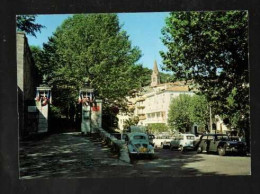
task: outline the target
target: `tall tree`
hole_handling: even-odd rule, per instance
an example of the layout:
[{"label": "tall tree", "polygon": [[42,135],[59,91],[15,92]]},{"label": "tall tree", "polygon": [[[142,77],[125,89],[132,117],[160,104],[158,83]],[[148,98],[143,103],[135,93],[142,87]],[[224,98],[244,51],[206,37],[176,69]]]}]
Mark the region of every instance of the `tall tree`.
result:
[{"label": "tall tree", "polygon": [[40,25],[42,24],[35,23],[35,18],[36,20],[37,15],[17,15],[16,20],[17,18],[17,30],[19,31],[23,31],[28,34],[33,36],[36,37],[36,32],[41,32],[41,29],[45,27],[46,26]]},{"label": "tall tree", "polygon": [[248,62],[248,15],[247,11],[219,11],[217,12],[173,12],[166,20],[166,25],[162,31],[163,36],[162,40],[168,51],[160,53],[163,58],[164,69],[173,72],[176,79],[193,80],[199,91],[205,95],[217,113],[230,121],[228,124],[237,129],[242,128],[249,132],[249,85]]},{"label": "tall tree", "polygon": [[177,130],[180,132],[185,132],[190,130],[193,124],[191,117],[191,108],[190,110],[191,104],[191,96],[189,95],[181,95],[174,99],[173,99],[170,105],[169,110],[168,120],[169,126],[175,130]]},{"label": "tall tree", "polygon": [[209,119],[208,108],[208,104],[206,99],[204,96],[194,95],[193,96],[185,94],[181,94],[176,98],[172,99],[169,109],[168,123],[171,128],[180,132],[185,132],[190,131],[192,126],[196,123],[199,127],[204,128],[208,123]]},{"label": "tall tree", "polygon": [[126,32],[122,30],[116,14],[82,14],[71,17],[64,21],[62,25],[54,32],[52,37],[49,38],[49,42],[43,46],[43,54],[41,60],[42,72],[48,76],[49,83],[53,88],[53,94],[56,100],[56,105],[63,108],[65,113],[76,101],[79,89],[84,85],[86,78],[89,80],[93,88],[97,90],[96,97],[103,99],[104,108],[119,106],[129,91],[142,86],[142,82],[145,74],[141,65],[137,63],[141,55],[140,50],[136,47],[132,47],[131,43]]}]

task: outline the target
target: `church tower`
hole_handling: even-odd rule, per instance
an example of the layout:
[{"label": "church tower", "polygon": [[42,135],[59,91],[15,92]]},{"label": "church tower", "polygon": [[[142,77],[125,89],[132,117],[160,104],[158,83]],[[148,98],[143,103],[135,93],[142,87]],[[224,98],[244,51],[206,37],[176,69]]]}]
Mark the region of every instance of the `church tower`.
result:
[{"label": "church tower", "polygon": [[151,85],[152,87],[156,86],[160,84],[160,76],[158,68],[157,63],[158,62],[154,61],[153,71],[151,77]]}]

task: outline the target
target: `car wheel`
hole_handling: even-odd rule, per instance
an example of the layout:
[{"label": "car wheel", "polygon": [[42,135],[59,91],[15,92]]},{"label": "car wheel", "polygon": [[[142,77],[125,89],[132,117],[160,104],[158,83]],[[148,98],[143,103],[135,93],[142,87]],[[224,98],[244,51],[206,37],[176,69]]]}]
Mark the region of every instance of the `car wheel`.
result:
[{"label": "car wheel", "polygon": [[202,153],[203,150],[202,147],[199,146],[197,149],[197,153],[199,154]]},{"label": "car wheel", "polygon": [[220,156],[224,156],[226,154],[226,150],[225,147],[221,147],[223,146],[219,147],[218,148],[218,153]]},{"label": "car wheel", "polygon": [[184,152],[185,151],[183,146],[181,144],[179,148],[180,152]]}]

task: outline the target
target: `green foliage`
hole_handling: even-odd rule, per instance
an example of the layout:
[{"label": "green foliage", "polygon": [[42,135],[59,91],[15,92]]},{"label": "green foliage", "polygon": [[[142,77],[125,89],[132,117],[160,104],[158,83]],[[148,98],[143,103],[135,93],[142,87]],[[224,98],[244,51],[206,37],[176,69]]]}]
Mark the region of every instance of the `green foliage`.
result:
[{"label": "green foliage", "polygon": [[204,127],[207,123],[209,118],[208,111],[208,107],[207,102],[205,97],[196,95],[192,96],[184,94],[180,94],[177,98],[172,99],[169,110],[168,121],[170,128],[177,131],[182,132],[190,131],[191,127],[195,124],[199,126],[203,126]]},{"label": "green foliage", "polygon": [[170,74],[166,73],[160,72],[160,82],[163,83],[167,83],[175,81],[174,80],[174,76]]},{"label": "green foliage", "polygon": [[96,91],[96,97],[103,100],[104,109],[110,110],[112,106],[120,106],[124,102],[124,98],[130,90],[141,87],[145,79],[146,72],[141,65],[136,63],[141,56],[140,50],[136,47],[132,46],[125,31],[122,31],[116,14],[84,14],[76,15],[65,20],[61,26],[57,28],[52,37],[50,37],[48,43],[43,45],[43,50],[41,54],[41,58],[38,63],[42,74],[46,74],[48,78],[48,84],[53,87],[53,94],[55,101],[55,105],[62,108],[65,113],[71,105],[77,101],[78,93],[79,89],[83,87],[86,78],[90,81],[91,85]]},{"label": "green foliage", "polygon": [[131,126],[136,126],[137,125],[139,121],[139,117],[137,116],[135,116],[126,120],[123,126],[124,129],[127,129]]},{"label": "green foliage", "polygon": [[19,15],[16,17],[17,21],[17,31],[23,31],[28,34],[33,36],[36,37],[35,31],[36,32],[41,32],[41,29],[46,27],[40,24],[35,23],[36,15]]},{"label": "green foliage", "polygon": [[244,128],[249,131],[249,85],[248,62],[248,13],[245,11],[220,11],[216,12],[173,12],[166,20],[166,25],[162,31],[163,36],[162,41],[169,51],[161,52],[164,65],[164,69],[173,72],[175,79],[193,80],[200,93],[206,96],[207,100],[210,102],[216,113],[231,120],[231,125],[234,127]]},{"label": "green foliage", "polygon": [[38,76],[39,82],[43,81],[42,80],[42,77],[44,73],[44,69],[41,68],[43,68],[41,63],[42,55],[43,51],[42,50],[39,46],[30,46],[31,54],[32,52],[32,57],[34,60],[37,71],[39,75]]},{"label": "green foliage", "polygon": [[169,131],[169,130],[168,126],[164,123],[150,123],[152,124],[148,124],[147,128],[149,132],[155,134],[163,132],[165,132]]},{"label": "green foliage", "polygon": [[206,96],[198,95],[193,95],[191,98],[190,109],[191,115],[190,115],[192,123],[204,128],[208,123],[209,121],[209,105],[205,97]]}]

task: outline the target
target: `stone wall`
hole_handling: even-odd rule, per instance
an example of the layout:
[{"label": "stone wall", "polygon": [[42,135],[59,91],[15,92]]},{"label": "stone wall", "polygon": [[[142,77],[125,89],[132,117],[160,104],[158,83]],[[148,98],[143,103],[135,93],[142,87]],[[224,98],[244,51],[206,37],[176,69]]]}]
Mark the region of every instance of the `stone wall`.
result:
[{"label": "stone wall", "polygon": [[16,40],[17,44],[17,83],[18,101],[19,133],[20,136],[24,136],[28,132],[27,127],[28,113],[27,109],[28,105],[32,105],[31,103],[33,100],[35,96],[37,83],[37,73],[35,65],[32,56],[28,43],[26,36],[23,32],[17,32]]}]

